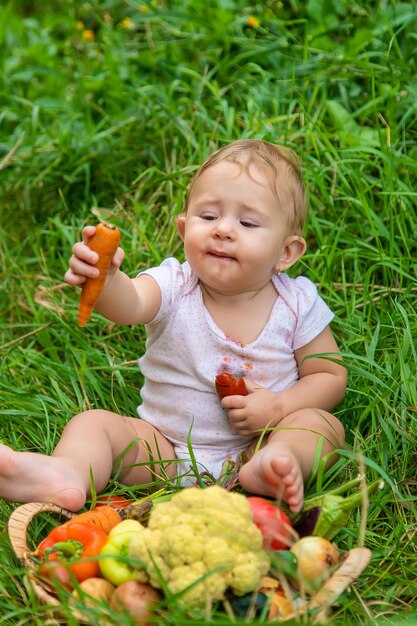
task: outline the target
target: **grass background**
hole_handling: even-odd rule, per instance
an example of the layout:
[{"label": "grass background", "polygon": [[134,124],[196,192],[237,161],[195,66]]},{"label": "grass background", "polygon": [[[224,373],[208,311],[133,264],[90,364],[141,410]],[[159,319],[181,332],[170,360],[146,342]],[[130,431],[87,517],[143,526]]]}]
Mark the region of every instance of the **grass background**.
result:
[{"label": "grass background", "polygon": [[[65,423],[84,407],[103,407],[134,415],[141,382],[135,360],[143,351],[144,329],[116,327],[95,315],[85,330],[76,324],[77,292],[62,283],[68,259],[84,225],[105,217],[122,228],[126,271],[131,274],[182,251],[174,230],[174,216],[181,208],[187,183],[200,162],[216,147],[240,137],[258,137],[291,145],[302,158],[309,196],[308,253],[293,270],[312,279],[336,314],[334,326],[349,373],[349,390],[337,413],[347,430],[348,449],[333,470],[319,479],[318,490],[339,483],[365,468],[367,481],[382,476],[387,486],[371,500],[365,529],[358,510],[337,540],[343,550],[362,542],[373,550],[373,561],[354,588],[342,598],[331,620],[346,624],[417,623],[416,473],[417,413],[416,213],[417,145],[417,2],[312,0],[305,1],[175,0],[138,2],[133,0],[3,1],[0,8],[0,415],[0,439],[15,448],[51,453]],[[48,614],[22,587],[22,572],[10,548],[4,523],[16,504],[0,501],[1,535],[0,607],[3,624],[44,624]],[[175,606],[165,611],[161,624],[188,624]],[[231,623],[225,616],[213,614],[214,623]]]}]

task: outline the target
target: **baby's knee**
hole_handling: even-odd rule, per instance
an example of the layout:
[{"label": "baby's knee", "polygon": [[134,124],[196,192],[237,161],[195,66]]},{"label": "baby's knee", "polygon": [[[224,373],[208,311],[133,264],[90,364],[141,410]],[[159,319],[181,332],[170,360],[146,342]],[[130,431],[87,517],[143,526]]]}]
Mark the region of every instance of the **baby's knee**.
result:
[{"label": "baby's knee", "polygon": [[339,439],[340,445],[339,447],[343,447],[345,443],[345,431],[344,427],[340,421],[339,419],[334,416],[333,417],[335,421],[335,422],[334,426]]},{"label": "baby's knee", "polygon": [[322,434],[328,437],[329,441],[332,441],[337,448],[343,448],[345,441],[345,431],[343,426],[339,419],[334,415],[326,411],[323,411],[319,409],[313,409],[319,421]]},{"label": "baby's knee", "polygon": [[101,424],[104,426],[109,422],[114,421],[114,417],[120,417],[107,410],[95,409],[91,409],[82,412],[72,417],[66,425],[65,429],[69,429],[75,427],[83,425],[88,426],[92,425],[96,426]]},{"label": "baby's knee", "polygon": [[285,425],[284,420],[279,424],[282,426],[296,427],[311,430],[322,435],[332,442],[336,448],[340,448],[344,446],[345,438],[345,433],[343,425],[337,417],[327,411],[315,407],[310,409],[302,409],[291,414],[285,418]]},{"label": "baby's knee", "polygon": [[330,413],[326,413],[326,418],[328,421],[330,432],[336,436],[331,439],[336,439],[336,447],[340,448],[344,447],[345,441],[345,431],[344,427],[341,422],[337,417]]}]

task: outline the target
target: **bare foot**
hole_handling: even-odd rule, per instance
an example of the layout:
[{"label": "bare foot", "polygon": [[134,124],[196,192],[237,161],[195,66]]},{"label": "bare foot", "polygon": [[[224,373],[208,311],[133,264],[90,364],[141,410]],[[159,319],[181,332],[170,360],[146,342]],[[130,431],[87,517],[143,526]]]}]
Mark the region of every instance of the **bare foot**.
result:
[{"label": "bare foot", "polygon": [[33,501],[50,502],[76,512],[84,505],[86,498],[86,489],[76,471],[65,459],[28,452],[17,452],[4,445],[0,444],[0,497],[10,501],[25,503]]},{"label": "bare foot", "polygon": [[297,513],[301,510],[303,504],[304,486],[302,473],[299,462],[290,448],[285,443],[274,441],[257,451],[254,455],[242,468],[239,473],[239,481],[243,488],[248,492],[271,497],[286,502],[292,512]]}]

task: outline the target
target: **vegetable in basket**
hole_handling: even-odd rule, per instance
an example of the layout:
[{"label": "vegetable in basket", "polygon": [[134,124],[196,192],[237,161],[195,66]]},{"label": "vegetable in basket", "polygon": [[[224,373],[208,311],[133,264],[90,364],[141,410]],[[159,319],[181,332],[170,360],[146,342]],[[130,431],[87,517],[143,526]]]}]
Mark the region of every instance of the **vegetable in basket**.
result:
[{"label": "vegetable in basket", "polygon": [[80,513],[63,524],[64,528],[75,523],[86,523],[97,527],[108,534],[112,528],[122,521],[122,518],[118,511],[112,506],[108,505],[103,505],[94,509]]},{"label": "vegetable in basket", "polygon": [[319,590],[325,580],[338,564],[339,560],[339,552],[337,546],[327,539],[317,536],[305,536],[297,541],[291,548],[290,552],[295,555],[297,564],[297,570],[296,575],[293,579],[293,583],[309,593],[313,593]]},{"label": "vegetable in basket", "polygon": [[73,522],[69,525],[63,524],[53,529],[49,534],[39,545],[35,554],[42,559],[38,571],[39,575],[59,581],[64,584],[70,584],[71,575],[79,582],[100,575],[98,560],[93,558],[99,555],[108,538],[107,534],[99,528],[90,524],[78,522]]},{"label": "vegetable in basket", "polygon": [[72,592],[72,596],[77,599],[82,601],[87,605],[94,606],[94,600],[104,602],[109,602],[115,590],[115,588],[110,582],[103,578],[99,577],[93,577],[85,580],[78,584],[76,588]]},{"label": "vegetable in basket", "polygon": [[255,524],[260,530],[263,536],[264,544],[264,548],[268,550],[281,550],[289,548],[292,535],[290,518],[273,502],[258,496],[249,496],[247,499],[250,505],[253,515],[253,520]]},{"label": "vegetable in basket", "polygon": [[112,529],[109,534],[108,539],[101,551],[101,558],[99,564],[102,575],[110,582],[117,586],[123,583],[136,578],[136,573],[129,557],[129,547],[132,539],[139,533],[144,532],[144,528],[137,520],[124,520]]},{"label": "vegetable in basket", "polygon": [[[293,525],[294,529],[300,537],[313,535],[329,539],[333,539],[341,529],[345,526],[350,513],[359,506],[364,496],[363,492],[359,491],[345,498],[341,495],[357,484],[362,479],[358,478],[350,481],[341,486],[322,494],[310,497],[305,500],[302,512],[300,516]],[[366,487],[366,496],[370,495],[383,485],[383,481],[377,480]]]},{"label": "vegetable in basket", "polygon": [[151,586],[136,580],[130,580],[118,586],[110,599],[110,607],[115,611],[129,616],[129,623],[133,623],[136,626],[149,626],[153,623],[152,618],[155,607],[159,599],[158,592]]},{"label": "vegetable in basket", "polygon": [[130,555],[144,563],[144,569],[138,570],[136,578],[160,589],[166,584],[170,592],[179,594],[178,602],[191,607],[205,607],[209,601],[221,600],[229,588],[235,595],[243,595],[255,589],[261,579],[270,569],[270,557],[262,546],[262,534],[253,522],[251,509],[244,495],[234,492],[229,492],[219,486],[212,486],[205,489],[187,488],[175,494],[170,501],[159,503],[151,512],[147,529],[133,537],[130,544]]},{"label": "vegetable in basket", "polygon": [[122,496],[116,495],[104,495],[97,498],[96,508],[103,507],[101,506],[107,505],[117,509],[123,509],[133,504],[132,501]]},{"label": "vegetable in basket", "polygon": [[152,499],[147,498],[135,503],[122,504],[122,507],[115,508],[113,503],[107,504],[101,504],[91,510],[80,513],[66,522],[63,526],[67,526],[75,522],[79,522],[91,524],[98,527],[108,534],[111,530],[123,520],[128,519],[132,519],[139,520],[145,516],[153,506]]}]

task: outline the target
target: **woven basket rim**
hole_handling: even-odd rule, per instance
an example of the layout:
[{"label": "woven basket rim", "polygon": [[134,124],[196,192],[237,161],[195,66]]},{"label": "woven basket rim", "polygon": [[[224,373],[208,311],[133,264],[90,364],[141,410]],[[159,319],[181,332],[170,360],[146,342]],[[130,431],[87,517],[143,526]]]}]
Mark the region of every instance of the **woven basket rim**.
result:
[{"label": "woven basket rim", "polygon": [[52,503],[40,502],[30,502],[17,507],[11,514],[8,520],[7,527],[10,542],[14,552],[18,558],[28,570],[28,572],[24,579],[25,585],[33,590],[41,603],[56,606],[60,604],[58,600],[48,589],[43,583],[34,576],[35,568],[34,563],[30,557],[32,553],[28,546],[27,537],[27,532],[31,522],[35,516],[41,513],[54,513],[69,520],[77,514]]}]

